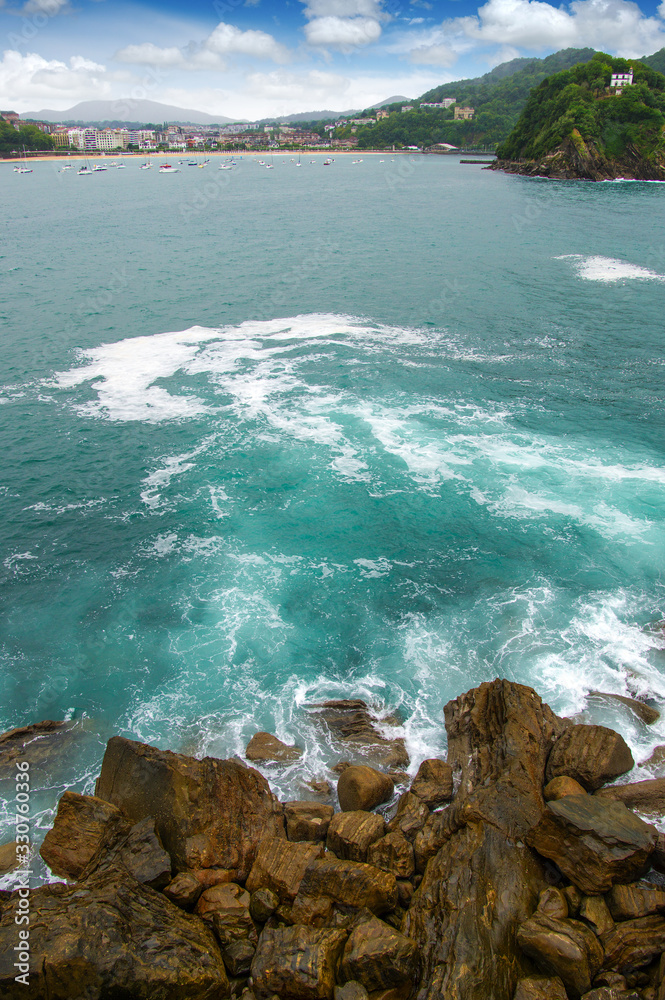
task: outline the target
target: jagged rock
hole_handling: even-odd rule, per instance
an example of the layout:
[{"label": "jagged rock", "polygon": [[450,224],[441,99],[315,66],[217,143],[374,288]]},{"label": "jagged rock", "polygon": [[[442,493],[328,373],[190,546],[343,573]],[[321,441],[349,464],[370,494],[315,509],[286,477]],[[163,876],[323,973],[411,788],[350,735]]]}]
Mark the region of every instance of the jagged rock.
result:
[{"label": "jagged rock", "polygon": [[565,875],[587,895],[596,895],[608,891],[615,882],[627,882],[642,874],[655,847],[657,835],[655,829],[642,821],[618,802],[603,802],[594,796],[568,796],[550,803],[538,824],[526,836],[527,843],[543,856],[554,861]]},{"label": "jagged rock", "polygon": [[280,838],[272,838],[261,841],[256,858],[246,882],[247,890],[252,893],[261,888],[268,888],[277,894],[282,902],[292,902],[295,898],[306,870],[312,861],[322,858],[324,854],[324,848],[322,844],[303,842],[292,843]]},{"label": "jagged rock", "polygon": [[211,931],[196,917],[184,913],[162,894],[140,884],[122,869],[109,868],[75,885],[51,884],[30,892],[30,988],[15,981],[14,950],[18,938],[13,906],[3,913],[0,923],[0,994],[4,1000],[25,1000],[26,996],[56,1000],[107,1000],[112,997],[130,997],[134,1000],[148,1000],[161,996],[176,1000],[215,1000],[228,996],[229,986],[221,955]]},{"label": "jagged rock", "polygon": [[562,980],[557,976],[552,977],[539,975],[524,978],[519,981],[512,1000],[568,1000]]},{"label": "jagged rock", "polygon": [[568,902],[562,890],[552,886],[542,891],[540,894],[536,912],[555,919],[567,918],[569,914]]},{"label": "jagged rock", "polygon": [[248,940],[254,944],[257,939],[257,933],[251,917],[249,908],[250,898],[249,893],[237,884],[230,883],[212,887],[204,891],[196,904],[195,913],[211,925],[220,944],[224,946],[234,940]]},{"label": "jagged rock", "polygon": [[577,887],[572,885],[566,887],[562,890],[567,901],[569,911],[568,915],[572,917],[576,915],[579,911],[583,895]]},{"label": "jagged rock", "polygon": [[250,905],[250,913],[253,919],[260,923],[265,923],[278,907],[280,902],[278,895],[270,889],[266,888],[262,888],[255,891],[251,894]]},{"label": "jagged rock", "polygon": [[333,859],[312,862],[306,871],[300,886],[301,895],[313,897],[325,896],[340,904],[358,908],[366,907],[374,913],[379,915],[395,908],[397,904],[397,887],[395,877],[370,865],[349,861]]},{"label": "jagged rock", "polygon": [[445,811],[430,814],[421,830],[417,832],[413,843],[415,864],[417,872],[424,873],[428,861],[436,855],[441,848],[452,835],[455,828],[455,822],[451,823],[449,813]]},{"label": "jagged rock", "polygon": [[603,896],[584,896],[581,901],[579,912],[580,918],[585,920],[592,928],[599,938],[603,935],[612,931],[614,927],[614,920]]},{"label": "jagged rock", "polygon": [[636,699],[612,693],[597,691],[590,691],[588,697],[591,700],[608,703],[615,703],[626,707],[643,722],[647,725],[651,725],[660,719],[660,712],[650,705]]},{"label": "jagged rock", "polygon": [[129,831],[130,823],[120,809],[103,799],[67,790],[60,799],[53,825],[46,835],[39,853],[54,875],[70,879],[77,879],[91,860],[107,836]]},{"label": "jagged rock", "polygon": [[111,865],[123,868],[138,881],[155,889],[163,889],[171,881],[172,873],[171,858],[162,846],[157,835],[153,816],[134,824],[127,832],[106,829],[102,842],[79,878],[85,879],[94,871],[103,869]]},{"label": "jagged rock", "polygon": [[610,890],[605,898],[610,912],[615,921],[623,921],[659,913],[665,913],[665,888],[645,883],[632,883],[625,885],[616,885]]},{"label": "jagged rock", "polygon": [[114,736],[108,743],[96,791],[97,795],[123,809],[134,822],[154,815],[157,832],[163,845],[171,856],[176,871],[204,869],[217,869],[225,880],[245,881],[253,863],[260,839],[267,836],[282,837],[284,833],[281,805],[272,794],[266,781],[258,772],[235,761],[210,758],[199,760]]},{"label": "jagged rock", "polygon": [[290,916],[290,922],[294,924],[303,924],[307,926],[320,927],[328,925],[333,912],[333,902],[330,898],[323,896],[307,896],[299,893],[292,906]]},{"label": "jagged rock", "polygon": [[414,886],[411,880],[397,878],[398,906],[404,910],[408,909],[409,906],[413,897]]},{"label": "jagged rock", "polygon": [[346,812],[362,810],[370,810],[391,798],[394,790],[393,780],[385,774],[365,765],[351,765],[342,772],[338,781],[337,790],[341,811]]},{"label": "jagged rock", "polygon": [[44,774],[51,770],[55,760],[80,740],[82,732],[76,723],[63,721],[46,720],[27,726],[15,728],[0,735],[0,781],[15,779],[17,761],[29,763],[32,783],[42,778]]},{"label": "jagged rock", "polygon": [[257,732],[250,740],[246,748],[245,755],[247,759],[253,762],[289,762],[299,759],[303,752],[301,748],[285,744],[272,734],[265,732]]},{"label": "jagged rock", "polygon": [[361,862],[367,861],[368,847],[385,834],[385,822],[382,816],[361,810],[346,812],[341,812],[334,815],[328,827],[327,846],[338,858]]},{"label": "jagged rock", "polygon": [[579,781],[587,791],[594,791],[604,784],[631,770],[634,766],[634,761],[630,750],[623,738],[612,730],[602,726],[588,725],[574,725],[567,729],[558,739],[553,747],[547,763],[546,776],[548,782],[562,774]]},{"label": "jagged rock", "polygon": [[565,775],[560,775],[547,783],[543,790],[543,796],[546,802],[555,801],[569,795],[581,795],[586,794],[586,789],[576,780]]},{"label": "jagged rock", "polygon": [[0,846],[0,877],[16,869],[20,863],[16,848],[18,846],[16,840]]},{"label": "jagged rock", "polygon": [[259,1000],[276,994],[281,998],[292,998],[296,1000],[331,1000],[334,990],[337,967],[347,936],[345,931],[332,929],[315,929],[298,925],[286,928],[263,929],[251,968],[252,989]]},{"label": "jagged rock", "polygon": [[388,824],[389,832],[401,832],[407,840],[413,841],[418,831],[422,829],[430,814],[428,807],[416,796],[409,792],[400,795],[395,815]]},{"label": "jagged rock", "polygon": [[665,778],[658,778],[629,784],[604,788],[598,791],[595,796],[602,800],[609,800],[622,802],[628,807],[644,814],[660,817],[665,816]]},{"label": "jagged rock", "polygon": [[[400,768],[408,766],[409,756],[402,737],[389,739],[382,735],[364,701],[356,699],[331,701],[310,706],[311,710],[316,713],[335,739],[342,743],[344,747],[372,760],[380,766],[387,768]],[[388,716],[381,719],[382,727],[401,726],[401,721],[395,716]]]},{"label": "jagged rock", "polygon": [[334,813],[332,806],[310,801],[294,801],[284,803],[284,808],[287,836],[290,841],[321,841],[325,842],[330,821]]},{"label": "jagged rock", "polygon": [[608,987],[597,987],[582,996],[582,1000],[644,1000],[637,992],[633,991],[624,990]]},{"label": "jagged rock", "polygon": [[233,977],[245,977],[249,975],[256,948],[248,939],[237,939],[232,941],[222,949],[222,955],[226,969],[229,975]]},{"label": "jagged rock", "polygon": [[615,925],[614,929],[602,937],[602,942],[605,952],[603,967],[624,973],[648,964],[655,956],[665,953],[665,920],[662,916],[652,915],[620,922]]},{"label": "jagged rock", "polygon": [[592,930],[579,920],[567,919],[555,919],[538,913],[519,926],[517,940],[524,953],[534,960],[544,972],[561,978],[568,993],[574,1000],[590,990],[593,979],[603,963],[603,949],[600,942]]},{"label": "jagged rock", "polygon": [[453,778],[451,765],[439,759],[427,759],[422,762],[411,786],[410,791],[423,801],[430,809],[451,799],[453,794]]},{"label": "jagged rock", "polygon": [[335,987],[334,994],[334,1000],[369,1000],[369,994],[363,985],[356,981],[349,981],[342,986]]},{"label": "jagged rock", "polygon": [[348,980],[359,981],[369,992],[397,987],[414,982],[417,974],[417,944],[377,918],[374,917],[359,924],[352,932],[345,946],[341,967],[341,978]]},{"label": "jagged rock", "polygon": [[653,751],[649,758],[646,759],[638,764],[639,767],[646,768],[654,772],[656,777],[661,777],[665,776],[665,745],[658,745]]},{"label": "jagged rock", "polygon": [[202,886],[198,879],[190,873],[182,872],[175,876],[175,878],[168,883],[163,890],[165,896],[176,905],[185,910],[192,910],[203,890]]},{"label": "jagged rock", "polygon": [[325,779],[318,778],[314,778],[303,782],[303,786],[314,792],[316,794],[322,797],[329,798],[332,792],[332,788],[329,782]]},{"label": "jagged rock", "polygon": [[408,842],[401,832],[392,832],[371,844],[367,853],[368,862],[378,868],[392,873],[398,878],[408,879],[415,871],[414,853],[412,845]]}]

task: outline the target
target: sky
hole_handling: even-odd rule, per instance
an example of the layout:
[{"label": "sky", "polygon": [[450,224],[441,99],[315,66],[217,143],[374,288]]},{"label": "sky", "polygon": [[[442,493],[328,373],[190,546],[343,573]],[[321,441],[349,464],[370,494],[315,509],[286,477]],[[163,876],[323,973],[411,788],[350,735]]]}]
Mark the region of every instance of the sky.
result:
[{"label": "sky", "polygon": [[18,111],[65,110],[84,100],[128,101],[142,98],[231,118],[252,120],[308,111],[360,109],[393,96],[416,97],[438,84],[480,75],[500,63],[518,56],[543,56],[563,48],[588,46],[625,57],[648,55],[665,46],[665,1],[643,0],[576,0],[558,5],[540,0],[489,0],[479,5],[470,0],[168,0],[164,3],[99,0],[0,0],[0,109]]}]

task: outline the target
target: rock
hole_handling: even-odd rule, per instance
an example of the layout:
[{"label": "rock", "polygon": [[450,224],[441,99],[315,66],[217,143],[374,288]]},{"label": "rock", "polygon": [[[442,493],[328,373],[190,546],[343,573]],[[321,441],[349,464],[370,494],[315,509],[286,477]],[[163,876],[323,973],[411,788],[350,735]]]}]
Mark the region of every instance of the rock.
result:
[{"label": "rock", "polygon": [[655,957],[665,952],[665,920],[662,916],[652,915],[617,923],[612,931],[602,936],[602,942],[605,952],[604,967],[624,973],[648,964]]},{"label": "rock", "polygon": [[628,784],[603,788],[594,795],[599,799],[623,802],[626,806],[640,813],[658,817],[665,816],[665,777]]},{"label": "rock", "polygon": [[657,777],[661,777],[665,776],[665,745],[658,745],[653,751],[649,758],[646,759],[638,764],[639,767],[647,768],[653,772]]},{"label": "rock", "polygon": [[345,946],[341,967],[341,975],[342,979],[359,981],[369,992],[384,989],[390,989],[414,982],[418,971],[417,952],[417,944],[377,918],[374,917],[361,923],[353,930]]},{"label": "rock", "polygon": [[168,997],[172,1000],[215,1000],[228,996],[229,988],[222,958],[211,931],[198,918],[184,913],[162,894],[140,884],[122,869],[108,869],[72,887],[61,884],[45,885],[30,893],[30,989],[15,981],[14,950],[18,935],[12,906],[0,922],[0,994],[4,1000],[23,1000],[26,996],[56,1000],[107,1000],[112,997],[130,997],[134,1000]]},{"label": "rock", "polygon": [[192,910],[203,890],[203,887],[196,877],[186,872],[177,874],[174,879],[166,885],[163,891],[165,896],[176,905],[185,910]]},{"label": "rock", "polygon": [[299,747],[286,744],[270,733],[264,732],[257,732],[251,739],[245,751],[246,758],[253,762],[289,762],[299,759],[303,752]]},{"label": "rock", "polygon": [[4,844],[0,848],[0,877],[18,868],[20,863],[19,859],[20,855],[16,853],[18,844],[15,840]]},{"label": "rock", "polygon": [[429,860],[434,857],[454,832],[456,825],[455,821],[451,822],[447,809],[446,811],[433,813],[429,815],[422,829],[418,831],[413,842],[416,871],[423,873]]},{"label": "rock", "polygon": [[351,765],[343,771],[338,781],[337,790],[341,811],[346,812],[361,810],[370,810],[391,798],[394,790],[394,784],[388,776],[370,767],[363,765]]},{"label": "rock", "polygon": [[401,832],[407,840],[413,841],[418,831],[422,829],[430,814],[428,808],[423,801],[409,791],[400,796],[395,815],[388,824],[389,832]]},{"label": "rock", "polygon": [[411,786],[410,791],[424,802],[430,809],[451,799],[453,794],[453,780],[452,769],[448,763],[438,759],[427,759],[422,762]]},{"label": "rock", "polygon": [[329,798],[332,793],[332,788],[329,782],[325,779],[317,778],[319,779],[311,779],[304,782],[304,787],[306,787],[321,797]]},{"label": "rock", "polygon": [[405,910],[408,909],[409,906],[413,897],[414,890],[414,886],[412,882],[406,879],[397,879],[398,906]]},{"label": "rock", "polygon": [[608,891],[615,882],[629,882],[645,871],[656,843],[656,831],[633,814],[618,802],[603,802],[594,796],[567,796],[549,804],[541,820],[526,836],[527,843],[543,856],[554,861],[565,875],[586,895],[597,895]]},{"label": "rock", "polygon": [[660,719],[660,712],[651,706],[641,701],[628,697],[612,693],[597,691],[589,691],[588,699],[600,702],[621,704],[626,707],[643,722],[647,725],[651,725]]},{"label": "rock", "polygon": [[232,940],[232,941],[222,949],[222,955],[226,969],[229,975],[233,977],[246,977],[249,975],[256,948],[249,940],[243,939]]},{"label": "rock", "polygon": [[201,894],[195,908],[195,913],[212,926],[219,942],[223,946],[234,940],[248,940],[254,944],[258,938],[249,910],[250,897],[248,892],[238,885],[230,883],[209,888]]},{"label": "rock", "polygon": [[567,918],[569,915],[568,902],[562,890],[552,886],[541,891],[536,912],[555,919]]},{"label": "rock", "polygon": [[120,809],[103,799],[67,790],[60,799],[53,826],[46,834],[39,853],[54,875],[70,879],[77,879],[96,853],[107,836],[114,837],[117,833],[129,831],[130,824]]},{"label": "rock", "polygon": [[573,778],[563,775],[561,775],[550,780],[543,790],[543,796],[546,802],[551,801],[555,801],[569,795],[582,795],[586,794],[585,788]]},{"label": "rock", "polygon": [[519,981],[514,995],[513,1000],[567,1000],[567,995],[562,980],[557,976],[553,977],[537,975],[524,978]]},{"label": "rock", "polygon": [[665,889],[646,883],[635,882],[627,885],[616,885],[610,890],[605,898],[611,914],[615,921],[623,921],[659,913],[665,913]]},{"label": "rock", "polygon": [[284,803],[284,812],[286,824],[287,838],[291,841],[321,841],[325,842],[330,821],[334,813],[332,806],[310,801],[294,801]]},{"label": "rock", "polygon": [[331,1000],[334,990],[337,967],[347,936],[345,931],[332,929],[314,929],[298,925],[286,928],[263,929],[251,968],[252,989],[259,1000],[276,994],[281,998],[292,998],[296,1000]]},{"label": "rock", "polygon": [[335,987],[334,994],[334,1000],[369,1000],[369,994],[363,985],[356,981],[348,981],[342,986]]},{"label": "rock", "polygon": [[114,736],[108,743],[96,789],[97,795],[124,810],[134,822],[152,815],[162,844],[171,856],[176,871],[217,868],[227,880],[244,881],[249,873],[261,838],[284,836],[282,807],[272,794],[266,781],[258,772],[232,760],[223,761],[212,758],[196,759]]},{"label": "rock", "polygon": [[265,923],[274,912],[279,905],[279,896],[269,888],[262,888],[255,891],[251,894],[250,905],[250,913],[253,919],[260,923]]},{"label": "rock", "polygon": [[397,887],[395,877],[370,865],[344,860],[327,859],[320,861],[314,861],[307,869],[300,885],[301,895],[313,897],[325,896],[339,904],[358,908],[366,907],[374,913],[380,915],[395,908],[397,901]]},{"label": "rock", "polygon": [[610,932],[614,929],[614,921],[610,911],[605,900],[602,896],[583,896],[579,910],[579,916],[589,924],[598,937]]},{"label": "rock", "polygon": [[154,819],[148,817],[132,826],[128,831],[112,830],[105,832],[102,842],[79,877],[83,881],[94,871],[101,870],[111,866],[123,868],[138,881],[155,889],[163,889],[172,879],[171,858],[163,848],[156,833]]},{"label": "rock", "polygon": [[303,924],[307,926],[320,927],[328,925],[333,914],[333,902],[330,898],[323,896],[307,896],[299,893],[295,900],[291,909],[290,922],[294,924]]},{"label": "rock", "polygon": [[407,879],[411,877],[415,870],[414,853],[412,845],[408,842],[401,832],[392,832],[371,844],[367,852],[367,861],[376,867],[392,873],[397,877]]},{"label": "rock", "polygon": [[593,989],[584,995],[583,1000],[641,1000],[640,995],[633,991],[625,991],[608,987],[599,987]]},{"label": "rock", "polygon": [[[386,769],[408,767],[409,757],[402,737],[387,739],[379,730],[365,702],[361,700],[336,700],[310,706],[311,710],[316,713],[335,740],[341,742],[345,749],[354,751],[359,755],[368,758]],[[381,718],[381,727],[398,727],[402,722],[394,715]]]},{"label": "rock", "polygon": [[572,917],[576,915],[579,911],[583,896],[579,889],[574,884],[566,887],[562,890],[567,901],[569,911],[568,915]]},{"label": "rock", "polygon": [[563,775],[574,778],[588,791],[594,791],[604,784],[631,770],[634,766],[634,761],[630,750],[623,738],[612,730],[602,726],[584,725],[574,725],[567,729],[558,739],[553,747],[547,763],[546,776],[548,782],[554,778]]},{"label": "rock", "polygon": [[567,919],[554,919],[538,913],[519,926],[517,940],[524,953],[534,960],[542,970],[548,974],[560,977],[569,995],[574,1000],[590,990],[593,979],[603,963],[603,947],[592,930],[579,920]]},{"label": "rock", "polygon": [[349,812],[341,812],[334,815],[329,825],[327,837],[327,846],[338,858],[361,862],[367,861],[368,847],[385,834],[385,823],[382,816],[373,813],[360,810]]},{"label": "rock", "polygon": [[9,780],[14,781],[17,761],[27,762],[30,766],[31,783],[35,786],[35,782],[54,769],[54,764],[63,753],[72,749],[83,734],[76,723],[50,720],[45,720],[28,726],[15,728],[0,735],[0,781]]},{"label": "rock", "polygon": [[306,870],[312,861],[322,858],[324,854],[323,845],[305,842],[292,843],[280,838],[272,838],[261,841],[256,858],[246,882],[247,890],[252,893],[261,888],[268,888],[278,895],[280,901],[292,902],[295,898]]}]

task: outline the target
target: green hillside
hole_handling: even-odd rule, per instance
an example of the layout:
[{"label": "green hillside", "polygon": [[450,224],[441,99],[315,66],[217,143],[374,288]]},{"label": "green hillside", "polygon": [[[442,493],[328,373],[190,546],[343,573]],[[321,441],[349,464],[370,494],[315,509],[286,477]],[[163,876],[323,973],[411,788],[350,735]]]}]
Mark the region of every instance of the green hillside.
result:
[{"label": "green hillside", "polygon": [[665,47],[650,56],[645,56],[640,59],[640,62],[661,73],[665,74]]}]

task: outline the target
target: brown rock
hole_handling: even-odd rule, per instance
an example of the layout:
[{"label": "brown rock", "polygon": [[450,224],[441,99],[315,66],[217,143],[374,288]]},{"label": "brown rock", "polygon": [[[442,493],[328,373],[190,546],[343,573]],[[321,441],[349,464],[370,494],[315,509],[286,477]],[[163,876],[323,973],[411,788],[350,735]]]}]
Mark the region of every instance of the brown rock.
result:
[{"label": "brown rock", "polygon": [[163,890],[165,896],[176,905],[185,910],[191,910],[194,906],[202,892],[203,888],[197,878],[190,873],[184,872],[177,875]]},{"label": "brown rock", "polygon": [[246,758],[253,762],[289,762],[299,759],[303,752],[299,747],[287,745],[270,733],[258,732],[251,739],[245,751]]},{"label": "brown rock", "polygon": [[334,1000],[369,1000],[369,995],[365,987],[355,981],[350,981],[341,986],[335,987],[334,994]]},{"label": "brown rock", "polygon": [[310,801],[293,801],[284,803],[284,812],[286,824],[287,836],[290,841],[321,841],[325,842],[330,821],[334,813],[332,806]]},{"label": "brown rock", "polygon": [[448,763],[438,759],[427,759],[422,762],[411,786],[410,791],[423,801],[430,809],[451,799],[453,794],[453,780],[452,769]]},{"label": "brown rock", "polygon": [[562,980],[557,976],[553,977],[537,975],[524,978],[519,981],[514,995],[513,1000],[567,1000],[567,995]]},{"label": "brown rock", "polygon": [[250,971],[256,948],[248,939],[236,939],[230,941],[222,950],[222,955],[228,974],[233,977],[247,977]]},{"label": "brown rock", "polygon": [[15,780],[17,761],[26,762],[30,765],[31,782],[35,787],[35,783],[54,770],[54,766],[62,755],[73,749],[80,741],[83,734],[77,723],[51,720],[45,720],[34,724],[13,729],[0,735],[0,780]]},{"label": "brown rock", "polygon": [[611,914],[604,897],[600,896],[586,896],[582,898],[579,911],[580,918],[586,921],[592,928],[598,937],[611,932],[614,928],[614,921]]},{"label": "brown rock", "polygon": [[345,769],[340,776],[337,787],[337,791],[341,810],[345,812],[361,810],[370,810],[391,798],[394,790],[394,784],[388,776],[374,769],[364,765],[352,765]]},{"label": "brown rock", "polygon": [[303,924],[307,926],[320,927],[327,925],[331,918],[333,911],[333,901],[329,898],[324,896],[312,897],[299,893],[295,900],[291,909],[290,919],[293,924]]},{"label": "brown rock", "polygon": [[389,989],[414,982],[418,970],[416,943],[403,935],[375,917],[361,923],[353,930],[345,946],[341,967],[342,979],[359,981],[369,992],[382,989]]},{"label": "brown rock", "polygon": [[656,831],[633,814],[618,802],[602,802],[594,796],[568,796],[549,804],[541,820],[527,835],[527,843],[543,856],[554,861],[565,875],[587,895],[597,895],[608,891],[615,882],[627,882],[637,877],[645,871],[656,842]]},{"label": "brown rock", "polygon": [[27,996],[52,1000],[107,1000],[112,997],[130,997],[134,1000],[150,1000],[154,997],[168,997],[172,1000],[218,1000],[229,995],[228,981],[220,953],[211,931],[196,917],[186,914],[168,901],[164,895],[142,885],[121,869],[108,869],[76,885],[52,884],[30,892],[30,986],[15,981],[14,946],[18,941],[13,906],[4,913],[0,922],[0,994],[4,1000],[25,1000]]},{"label": "brown rock", "polygon": [[265,923],[278,907],[280,903],[279,896],[270,889],[263,888],[255,891],[251,894],[250,905],[250,913],[253,919],[260,923]]},{"label": "brown rock", "polygon": [[408,880],[404,880],[397,878],[398,902],[398,906],[405,910],[410,906],[414,891],[414,886],[412,882]]},{"label": "brown rock", "polygon": [[368,862],[378,868],[393,873],[396,877],[409,879],[415,870],[414,853],[412,845],[408,842],[401,832],[392,832],[371,844],[367,853]]},{"label": "brown rock", "polygon": [[569,795],[583,795],[587,793],[582,785],[574,779],[565,775],[561,775],[550,780],[543,790],[543,796],[546,802],[555,801]]},{"label": "brown rock", "polygon": [[656,777],[661,777],[665,776],[665,745],[658,745],[653,751],[649,758],[646,759],[638,764],[639,767],[647,768],[653,772]]},{"label": "brown rock", "polygon": [[606,896],[607,905],[614,920],[623,921],[659,913],[665,913],[665,891],[662,887],[645,883],[636,882],[626,885],[615,885]]},{"label": "brown rock", "polygon": [[658,817],[665,816],[665,777],[628,784],[610,787],[602,789],[595,794],[599,799],[623,802],[627,807],[635,810],[640,813]]},{"label": "brown rock", "polygon": [[[409,759],[403,738],[397,736],[391,739],[386,738],[379,730],[365,702],[361,700],[338,700],[310,706],[335,740],[339,741],[347,751],[353,751],[360,756],[366,757],[382,767],[389,769],[408,767]],[[400,726],[401,722],[395,715],[381,718],[381,726]]]},{"label": "brown rock", "polygon": [[322,861],[314,861],[307,869],[300,885],[300,891],[303,895],[312,897],[325,896],[340,904],[358,908],[366,907],[374,913],[379,915],[395,908],[397,901],[397,887],[395,877],[370,865],[344,860],[326,859]]},{"label": "brown rock", "polygon": [[292,998],[296,1000],[332,1000],[338,963],[346,940],[346,932],[341,930],[307,928],[299,925],[287,928],[263,929],[251,969],[252,989],[258,999],[262,1000],[276,994],[281,998]]},{"label": "brown rock", "polygon": [[581,921],[570,919],[554,919],[541,914],[536,914],[520,926],[517,933],[517,940],[524,953],[534,960],[546,974],[560,976],[568,993],[574,1000],[589,991],[594,977],[603,963],[603,949],[595,934]]},{"label": "brown rock", "polygon": [[612,931],[602,937],[602,941],[605,952],[604,967],[624,973],[648,964],[656,956],[665,952],[665,920],[662,916],[653,915],[617,923]]},{"label": "brown rock", "polygon": [[537,909],[537,913],[556,919],[567,918],[569,915],[568,902],[562,890],[551,886],[540,893]]},{"label": "brown rock", "polygon": [[612,693],[596,691],[590,691],[587,699],[603,703],[618,704],[626,707],[643,722],[647,725],[651,725],[660,719],[660,712],[651,706],[641,701],[628,697]]},{"label": "brown rock", "polygon": [[423,873],[429,860],[434,857],[454,832],[456,824],[454,815],[452,824],[448,810],[430,814],[421,830],[418,831],[413,842],[416,871]]},{"label": "brown rock", "polygon": [[579,910],[583,896],[579,889],[573,885],[564,887],[563,892],[568,904],[569,916],[575,916],[579,911]]},{"label": "brown rock", "polygon": [[106,836],[128,831],[130,824],[119,808],[100,798],[66,790],[60,800],[53,826],[46,835],[39,853],[53,874],[70,879],[77,879],[101,846]]},{"label": "brown rock", "polygon": [[305,842],[292,843],[280,838],[272,838],[261,841],[255,861],[246,883],[247,890],[252,893],[261,888],[268,888],[277,894],[282,902],[292,902],[295,898],[306,870],[312,861],[322,858],[324,853],[323,845]]},{"label": "brown rock", "polygon": [[612,730],[602,726],[576,725],[565,730],[554,745],[547,763],[546,776],[548,782],[561,774],[578,780],[587,791],[594,791],[604,784],[631,770],[634,766],[634,761],[629,748],[621,736]]},{"label": "brown rock", "polygon": [[388,824],[388,831],[393,832],[400,831],[408,841],[413,841],[419,830],[423,828],[427,819],[430,815],[428,807],[416,796],[409,792],[400,795],[395,815]]},{"label": "brown rock", "polygon": [[195,908],[196,914],[213,926],[216,937],[223,946],[233,940],[246,939],[255,944],[257,935],[250,913],[250,894],[240,886],[235,884],[226,884],[209,888],[201,894]]},{"label": "brown rock", "polygon": [[0,846],[0,877],[16,869],[20,865],[19,856],[23,857],[22,852],[17,855],[17,842],[13,841]]},{"label": "brown rock", "polygon": [[382,816],[361,810],[349,812],[342,812],[334,815],[328,827],[327,846],[338,858],[361,862],[367,861],[368,847],[385,834],[385,823]]},{"label": "brown rock", "polygon": [[264,837],[284,835],[281,806],[270,790],[267,782],[258,772],[232,760],[224,761],[211,758],[199,760],[114,736],[108,743],[96,791],[98,796],[123,809],[134,822],[154,815],[157,832],[177,871],[201,869],[218,869],[228,873],[229,880],[245,881],[255,857],[259,842]]}]

